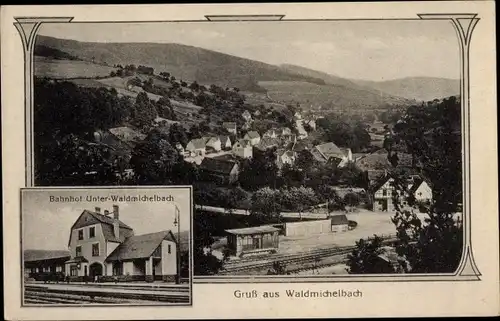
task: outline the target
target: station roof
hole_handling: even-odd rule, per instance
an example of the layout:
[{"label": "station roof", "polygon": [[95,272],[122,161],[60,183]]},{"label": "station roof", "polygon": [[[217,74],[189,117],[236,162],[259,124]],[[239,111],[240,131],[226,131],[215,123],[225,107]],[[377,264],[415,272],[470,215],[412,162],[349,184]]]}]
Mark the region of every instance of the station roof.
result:
[{"label": "station roof", "polygon": [[255,226],[257,227],[252,227],[236,229],[230,229],[225,231],[229,233],[237,235],[249,235],[254,234],[269,233],[279,231],[279,229],[271,226]]}]

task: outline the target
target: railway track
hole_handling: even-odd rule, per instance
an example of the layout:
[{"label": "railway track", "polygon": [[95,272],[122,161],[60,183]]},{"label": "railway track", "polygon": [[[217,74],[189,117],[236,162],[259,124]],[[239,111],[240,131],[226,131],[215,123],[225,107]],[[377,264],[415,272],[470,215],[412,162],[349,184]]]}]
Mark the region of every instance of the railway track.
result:
[{"label": "railway track", "polygon": [[73,286],[69,287],[33,285],[26,285],[24,289],[24,304],[115,304],[134,303],[138,304],[157,303],[188,303],[190,299],[189,292],[184,291],[166,292],[161,293],[161,290],[151,291],[141,291],[138,289],[120,289],[116,288],[110,289],[103,289]]},{"label": "railway track", "polygon": [[[352,251],[356,246],[346,246],[344,247],[340,247],[321,249],[298,253],[290,254],[279,254],[263,257],[258,257],[242,259],[232,262],[227,262],[224,266],[224,270],[219,273],[221,275],[233,274],[245,271],[260,270],[272,267],[275,262],[279,262],[288,265],[304,263],[315,263],[320,260],[329,257],[340,256],[338,262],[325,264],[325,266],[341,263],[345,261],[344,256]],[[316,266],[308,266],[308,267],[292,269],[288,272],[299,272],[304,270],[308,270],[316,268]],[[396,239],[392,236],[387,236],[383,241],[384,244],[391,243]],[[317,265],[318,268],[321,265]]]}]

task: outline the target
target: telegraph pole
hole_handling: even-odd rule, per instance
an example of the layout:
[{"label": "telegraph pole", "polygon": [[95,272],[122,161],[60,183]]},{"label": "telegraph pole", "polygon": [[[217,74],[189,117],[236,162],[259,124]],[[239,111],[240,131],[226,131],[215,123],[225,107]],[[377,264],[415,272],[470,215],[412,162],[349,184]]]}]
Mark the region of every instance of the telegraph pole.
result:
[{"label": "telegraph pole", "polygon": [[177,268],[176,279],[176,284],[180,284],[181,277],[180,250],[180,211],[176,204],[175,207],[175,211],[174,226],[177,226],[178,234],[177,234],[176,255]]}]

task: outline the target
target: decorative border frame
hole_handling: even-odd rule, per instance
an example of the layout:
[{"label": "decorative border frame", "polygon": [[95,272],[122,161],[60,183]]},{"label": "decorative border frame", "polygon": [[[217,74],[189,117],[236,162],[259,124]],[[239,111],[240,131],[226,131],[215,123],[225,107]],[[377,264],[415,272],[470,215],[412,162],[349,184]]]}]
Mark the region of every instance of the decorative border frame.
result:
[{"label": "decorative border frame", "polygon": [[[193,204],[193,191],[192,186],[112,186],[108,187],[29,187],[20,189],[20,221],[19,225],[20,231],[20,254],[21,282],[20,300],[22,308],[38,308],[42,307],[46,308],[77,307],[102,308],[117,307],[130,307],[134,306],[141,307],[180,307],[193,306],[194,261],[193,256],[194,251],[193,242],[193,221],[194,217]],[[25,292],[24,283],[24,277],[21,276],[24,274],[23,235],[23,191],[41,191],[96,190],[128,190],[151,190],[158,189],[167,190],[176,189],[180,190],[185,189],[189,191],[189,221],[190,225],[189,234],[189,279],[189,303],[184,303],[130,304],[70,304],[24,304],[24,297]],[[175,201],[171,203],[177,204]]]},{"label": "decorative border frame", "polygon": [[473,31],[480,18],[474,13],[452,13],[446,14],[428,13],[416,14],[418,18],[340,19],[284,19],[285,15],[281,14],[249,15],[206,15],[204,20],[125,21],[73,21],[74,17],[16,17],[15,25],[20,35],[24,51],[25,73],[25,111],[26,177],[25,181],[28,188],[34,186],[33,151],[33,52],[36,34],[42,23],[177,23],[203,22],[209,23],[239,22],[244,21],[257,23],[261,21],[291,22],[324,21],[405,21],[446,20],[453,24],[458,37],[460,52],[460,89],[462,116],[461,131],[462,139],[463,207],[464,241],[462,255],[458,268],[454,273],[420,274],[392,274],[354,275],[290,276],[194,276],[193,283],[294,283],[317,282],[367,282],[458,281],[479,281],[481,274],[475,262],[472,249],[471,228],[471,190],[470,141],[470,90],[469,67],[469,50]]}]

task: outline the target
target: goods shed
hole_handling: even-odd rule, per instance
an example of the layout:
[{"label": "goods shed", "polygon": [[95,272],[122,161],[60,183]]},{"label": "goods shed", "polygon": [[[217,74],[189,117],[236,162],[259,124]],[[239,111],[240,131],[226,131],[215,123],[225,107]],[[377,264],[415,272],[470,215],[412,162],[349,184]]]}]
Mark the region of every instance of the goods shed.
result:
[{"label": "goods shed", "polygon": [[280,229],[270,226],[258,226],[254,227],[226,230],[227,235],[227,244],[231,254],[237,256],[249,254],[272,252],[277,250],[279,245],[279,238],[278,234]]}]

